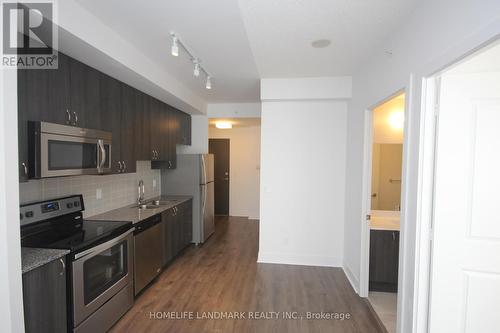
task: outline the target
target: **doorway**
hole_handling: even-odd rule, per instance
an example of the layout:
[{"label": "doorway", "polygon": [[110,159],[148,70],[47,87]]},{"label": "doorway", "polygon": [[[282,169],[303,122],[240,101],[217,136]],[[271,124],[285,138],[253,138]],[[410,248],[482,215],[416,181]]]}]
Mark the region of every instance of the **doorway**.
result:
[{"label": "doorway", "polygon": [[500,225],[496,208],[500,183],[500,158],[498,153],[500,148],[500,44],[496,43],[477,52],[463,61],[444,70],[428,80],[434,87],[434,99],[425,104],[437,105],[437,112],[426,110],[426,123],[431,121],[435,129],[426,139],[432,139],[432,147],[427,151],[433,155],[430,160],[432,173],[427,180],[432,182],[432,187],[421,194],[431,198],[430,218],[421,221],[428,228],[431,239],[428,264],[430,268],[428,310],[428,332],[489,332],[497,330],[500,325],[500,304],[497,299],[500,294],[500,262],[497,257],[500,252]]},{"label": "doorway", "polygon": [[229,208],[230,184],[229,180],[230,170],[230,139],[211,139],[209,141],[209,153],[214,155],[214,179],[215,215],[224,216],[229,216]]},{"label": "doorway", "polygon": [[399,257],[401,195],[401,187],[403,156],[405,97],[405,93],[399,93],[373,108],[370,112],[369,143],[370,169],[367,193],[367,212],[368,235],[367,235],[368,263],[367,279],[368,285],[368,299],[373,309],[388,332],[396,332]]}]

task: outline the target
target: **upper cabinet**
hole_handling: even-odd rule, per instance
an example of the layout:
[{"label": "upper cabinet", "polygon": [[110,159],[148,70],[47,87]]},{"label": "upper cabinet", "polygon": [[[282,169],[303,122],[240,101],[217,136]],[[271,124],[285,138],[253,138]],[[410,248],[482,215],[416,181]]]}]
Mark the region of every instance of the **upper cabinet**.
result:
[{"label": "upper cabinet", "polygon": [[80,127],[95,129],[107,129],[106,124],[101,121],[101,107],[100,98],[101,92],[100,83],[102,74],[98,71],[80,62],[70,58],[69,63],[69,76],[70,98],[70,103],[69,110],[71,114],[71,124]]},{"label": "upper cabinet", "polygon": [[191,145],[191,117],[190,115],[180,111],[178,111],[178,115],[179,119],[180,127],[178,132],[177,143],[184,145]]},{"label": "upper cabinet", "polygon": [[113,173],[136,172],[136,160],[151,160],[153,169],[176,168],[176,144],[191,145],[191,116],[178,110],[99,71],[59,52],[58,69],[18,69],[18,122],[19,144],[19,169],[20,181],[27,181],[29,173],[28,166],[28,121],[41,121],[113,132],[112,161]]}]

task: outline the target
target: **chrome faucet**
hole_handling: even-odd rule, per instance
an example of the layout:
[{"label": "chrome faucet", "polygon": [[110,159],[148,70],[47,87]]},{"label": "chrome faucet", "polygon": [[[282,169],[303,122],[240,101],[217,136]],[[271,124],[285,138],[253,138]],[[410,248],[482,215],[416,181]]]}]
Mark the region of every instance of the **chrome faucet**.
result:
[{"label": "chrome faucet", "polygon": [[142,205],[143,201],[144,201],[145,189],[143,180],[142,179],[139,181],[138,188],[138,204],[141,205]]}]

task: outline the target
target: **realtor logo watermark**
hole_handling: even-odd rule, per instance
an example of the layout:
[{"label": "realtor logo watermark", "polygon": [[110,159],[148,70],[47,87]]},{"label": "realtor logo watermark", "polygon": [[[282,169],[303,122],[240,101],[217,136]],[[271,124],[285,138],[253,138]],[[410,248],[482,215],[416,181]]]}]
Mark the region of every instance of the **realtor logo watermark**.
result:
[{"label": "realtor logo watermark", "polygon": [[41,1],[19,2],[2,0],[2,63],[2,68],[12,68],[33,69],[55,69],[58,67],[57,46],[58,39],[54,13],[55,13],[53,1]]}]

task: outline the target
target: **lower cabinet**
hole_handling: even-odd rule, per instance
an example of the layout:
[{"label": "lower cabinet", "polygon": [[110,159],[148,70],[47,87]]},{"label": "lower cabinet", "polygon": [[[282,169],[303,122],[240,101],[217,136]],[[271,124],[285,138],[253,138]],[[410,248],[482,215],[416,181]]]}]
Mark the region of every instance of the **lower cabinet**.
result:
[{"label": "lower cabinet", "polygon": [[162,213],[162,224],[163,246],[163,266],[167,265],[172,260],[187,246],[191,243],[192,239],[192,199],[167,210]]},{"label": "lower cabinet", "polygon": [[30,271],[24,274],[22,278],[23,286],[24,317],[25,327],[25,332],[50,333],[67,332],[67,311],[66,288],[66,281],[65,258],[61,258]]},{"label": "lower cabinet", "polygon": [[398,274],[399,242],[399,231],[379,230],[371,230],[370,235],[369,282],[369,290],[374,291],[397,292]]}]

